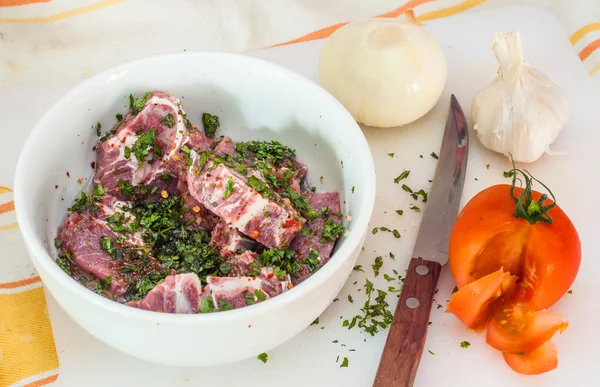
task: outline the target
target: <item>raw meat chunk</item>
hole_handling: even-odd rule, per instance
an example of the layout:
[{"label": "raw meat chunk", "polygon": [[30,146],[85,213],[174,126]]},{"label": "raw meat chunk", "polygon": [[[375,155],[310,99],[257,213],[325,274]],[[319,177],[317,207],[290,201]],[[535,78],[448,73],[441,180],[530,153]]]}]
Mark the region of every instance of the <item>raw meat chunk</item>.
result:
[{"label": "raw meat chunk", "polygon": [[245,177],[222,164],[215,165],[209,162],[198,175],[193,166],[188,172],[187,178],[190,194],[201,203],[231,226],[250,237],[270,248],[285,248],[302,227],[301,219],[295,210],[290,206],[283,205],[264,197],[253,188],[248,185],[248,181]]},{"label": "raw meat chunk", "polygon": [[[313,211],[322,211],[325,207],[329,210],[326,218],[319,216],[312,219],[308,220],[303,229],[304,231],[298,234],[291,243],[290,247],[297,255],[297,259],[301,262],[309,257],[311,250],[315,250],[318,255],[319,265],[321,266],[329,260],[336,240],[323,239],[323,232],[325,228],[326,222],[334,222],[341,225],[341,218],[332,213],[339,213],[340,209],[340,197],[338,192],[323,192],[321,193],[309,193],[309,205]],[[310,274],[305,266],[298,279],[293,278],[294,285],[301,282]]]},{"label": "raw meat chunk", "polygon": [[124,196],[119,193],[118,181],[121,180],[136,185],[143,182],[148,183],[153,181],[165,171],[167,165],[162,161],[167,160],[177,153],[186,140],[188,131],[179,100],[165,91],[158,91],[150,94],[144,106],[137,112],[133,111],[127,114],[123,120],[116,125],[114,134],[110,135],[105,141],[99,143],[97,149],[97,165],[95,181],[102,184],[106,192],[116,196]]},{"label": "raw meat chunk", "polygon": [[185,273],[181,274],[167,276],[163,282],[157,285],[147,294],[143,300],[127,302],[127,305],[147,310],[168,313],[187,314],[198,313],[202,294],[201,282],[195,273]]}]

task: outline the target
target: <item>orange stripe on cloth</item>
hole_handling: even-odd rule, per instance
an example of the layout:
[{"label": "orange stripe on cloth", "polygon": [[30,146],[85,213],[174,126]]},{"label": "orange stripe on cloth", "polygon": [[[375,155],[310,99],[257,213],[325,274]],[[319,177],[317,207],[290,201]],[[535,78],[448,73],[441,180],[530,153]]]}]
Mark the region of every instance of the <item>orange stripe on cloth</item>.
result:
[{"label": "orange stripe on cloth", "polygon": [[424,21],[442,18],[454,15],[481,4],[488,0],[468,0],[450,7],[445,8],[429,12],[421,15],[417,17],[417,21]]},{"label": "orange stripe on cloth", "polygon": [[[348,23],[349,22],[343,22],[318,30],[292,40],[274,45],[269,47],[275,47],[310,41],[327,38],[334,32]],[[399,8],[377,16],[374,18],[396,17],[417,6],[434,0],[411,0]]]},{"label": "orange stripe on cloth", "polygon": [[0,7],[20,6],[25,5],[37,3],[46,3],[52,1],[50,0],[0,0]]},{"label": "orange stripe on cloth", "polygon": [[600,47],[600,39],[596,39],[596,40],[592,42],[583,49],[579,54],[580,60],[583,61],[589,57],[594,51]]},{"label": "orange stripe on cloth", "polygon": [[18,223],[16,222],[15,222],[8,224],[4,225],[0,225],[0,231],[6,231],[14,229],[18,227]]},{"label": "orange stripe on cloth", "polygon": [[9,212],[14,211],[14,201],[10,201],[2,204],[0,204],[0,214],[6,213]]},{"label": "orange stripe on cloth", "polygon": [[30,383],[23,386],[24,387],[38,387],[46,385],[55,382],[58,378],[58,374],[55,374],[40,380]]},{"label": "orange stripe on cloth", "polygon": [[7,193],[12,192],[12,189],[8,188],[9,187],[0,186],[0,195],[3,194]]},{"label": "orange stripe on cloth", "polygon": [[26,279],[17,281],[4,283],[0,283],[0,289],[11,289],[28,285],[36,283],[42,280],[39,278],[41,277],[38,276]]},{"label": "orange stripe on cloth", "polygon": [[600,22],[594,22],[596,23],[591,23],[584,26],[580,28],[574,33],[571,35],[570,40],[571,44],[575,44],[579,41],[587,34],[594,31],[599,30],[600,30]]},{"label": "orange stripe on cloth", "polygon": [[123,0],[103,0],[95,3],[63,12],[53,15],[40,17],[24,18],[0,18],[0,24],[20,24],[41,23],[54,22],[73,17],[81,15],[103,8],[125,1]]}]

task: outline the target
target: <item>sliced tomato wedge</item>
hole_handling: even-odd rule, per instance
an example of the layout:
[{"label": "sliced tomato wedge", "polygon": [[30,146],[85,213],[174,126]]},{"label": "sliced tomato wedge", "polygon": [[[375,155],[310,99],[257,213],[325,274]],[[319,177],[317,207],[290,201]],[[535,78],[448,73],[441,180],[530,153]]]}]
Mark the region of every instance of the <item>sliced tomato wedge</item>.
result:
[{"label": "sliced tomato wedge", "polygon": [[526,375],[535,375],[551,371],[557,368],[558,364],[558,353],[556,345],[550,341],[547,341],[539,347],[527,353],[521,353],[515,354],[507,353],[503,353],[504,359],[510,368],[516,372]]},{"label": "sliced tomato wedge", "polygon": [[458,318],[469,328],[480,331],[484,329],[492,310],[492,305],[499,297],[510,293],[514,290],[517,277],[512,275],[501,268],[501,269],[480,278],[464,286],[459,290],[453,294],[447,308],[447,312],[453,313]]},{"label": "sliced tomato wedge", "polygon": [[502,304],[497,307],[492,314],[487,326],[486,342],[494,348],[502,351],[511,353],[530,352],[548,341],[558,331],[563,332],[568,326],[568,322],[564,321],[561,315],[546,310],[536,311],[528,304],[524,302],[509,301]]}]

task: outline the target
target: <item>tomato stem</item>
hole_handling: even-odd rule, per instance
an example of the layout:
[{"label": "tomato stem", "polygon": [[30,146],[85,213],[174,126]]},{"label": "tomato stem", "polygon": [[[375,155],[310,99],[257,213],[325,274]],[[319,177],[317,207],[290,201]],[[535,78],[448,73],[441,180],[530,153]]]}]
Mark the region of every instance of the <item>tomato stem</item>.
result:
[{"label": "tomato stem", "polygon": [[[529,171],[517,169],[511,154],[511,160],[513,168],[507,176],[512,176],[512,182],[510,190],[510,194],[516,204],[514,215],[515,217],[525,219],[532,225],[538,222],[548,224],[552,224],[552,219],[548,213],[553,208],[556,206],[556,200],[554,195],[550,189],[543,183],[534,177]],[[532,189],[533,181],[540,183],[549,193],[552,197],[553,203],[545,206],[544,203],[548,198],[548,194],[543,194],[537,201],[533,200],[532,193]],[[517,180],[522,184],[522,180],[517,178],[518,172],[523,176],[525,183],[524,190],[519,197],[515,196],[514,191]]]}]

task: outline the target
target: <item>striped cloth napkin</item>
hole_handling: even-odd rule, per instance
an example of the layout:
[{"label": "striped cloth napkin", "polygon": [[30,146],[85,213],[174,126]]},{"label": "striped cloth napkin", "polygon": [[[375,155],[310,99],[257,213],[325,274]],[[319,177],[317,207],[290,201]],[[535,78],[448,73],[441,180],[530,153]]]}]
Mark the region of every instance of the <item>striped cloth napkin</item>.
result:
[{"label": "striped cloth napkin", "polygon": [[[80,80],[105,68],[133,58],[168,51],[161,48],[172,46],[171,42],[183,41],[190,50],[207,49],[229,51],[239,51],[324,38],[349,21],[369,17],[396,17],[413,8],[418,20],[423,22],[473,10],[522,2],[543,5],[555,13],[574,47],[573,55],[578,55],[590,75],[600,86],[600,2],[585,0],[437,0],[324,0],[313,2],[298,0],[268,0],[252,2],[221,1],[212,2],[125,0],[0,0],[0,90],[4,90]],[[11,187],[16,161],[11,159],[0,168],[0,302],[0,387],[47,385],[57,381],[59,366],[42,285],[28,257],[16,221]],[[0,128],[5,148],[11,146],[10,128]],[[163,15],[178,14],[170,19]]]}]

